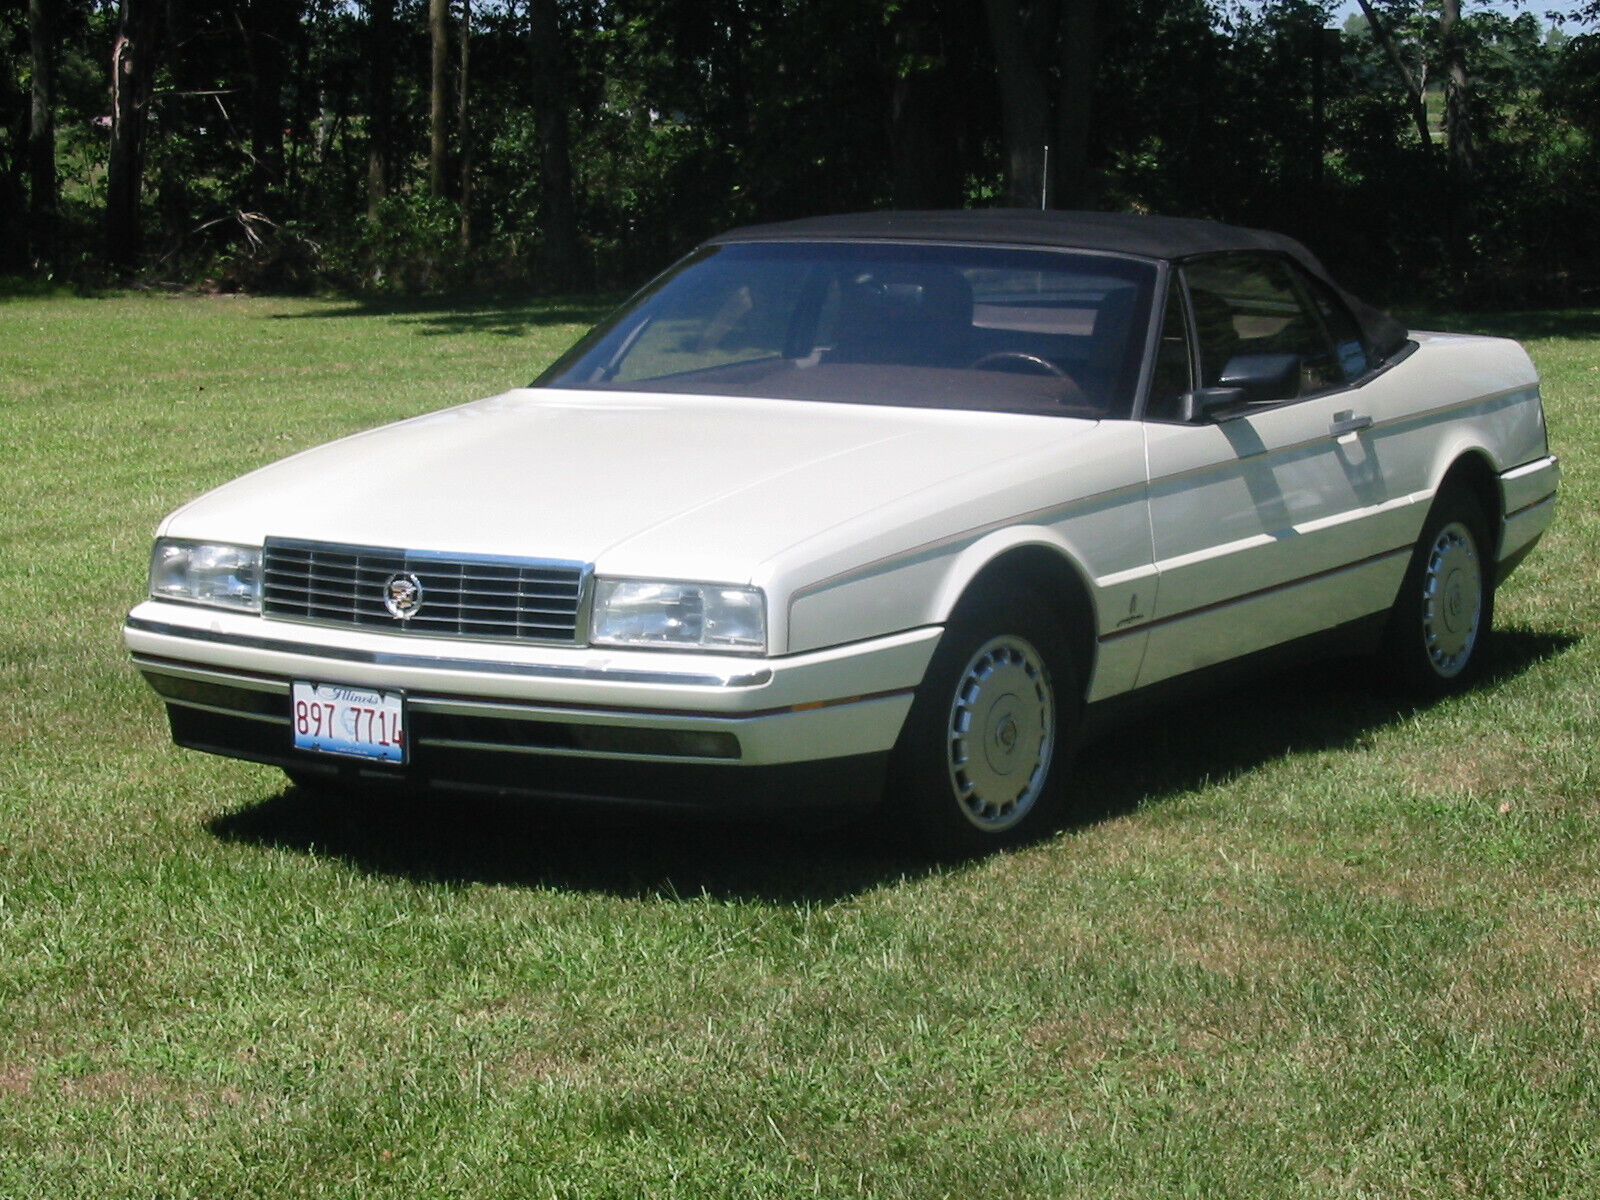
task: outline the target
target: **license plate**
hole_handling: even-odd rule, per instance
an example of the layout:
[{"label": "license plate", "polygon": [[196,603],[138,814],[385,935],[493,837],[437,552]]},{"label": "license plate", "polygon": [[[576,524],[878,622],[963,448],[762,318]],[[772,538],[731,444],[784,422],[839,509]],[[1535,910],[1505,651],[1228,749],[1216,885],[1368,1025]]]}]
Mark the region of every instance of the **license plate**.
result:
[{"label": "license plate", "polygon": [[295,681],[292,686],[292,721],[295,747],[319,752],[402,763],[406,761],[402,694],[349,686]]}]

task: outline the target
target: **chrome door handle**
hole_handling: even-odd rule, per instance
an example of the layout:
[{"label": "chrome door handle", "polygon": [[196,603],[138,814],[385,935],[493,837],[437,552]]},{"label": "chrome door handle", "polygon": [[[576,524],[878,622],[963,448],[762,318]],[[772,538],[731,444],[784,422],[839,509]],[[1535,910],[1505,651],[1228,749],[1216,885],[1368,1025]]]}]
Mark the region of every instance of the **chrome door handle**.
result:
[{"label": "chrome door handle", "polygon": [[1331,435],[1337,438],[1367,429],[1373,425],[1373,418],[1368,415],[1358,415],[1352,410],[1347,410],[1342,412],[1336,413],[1330,429]]}]

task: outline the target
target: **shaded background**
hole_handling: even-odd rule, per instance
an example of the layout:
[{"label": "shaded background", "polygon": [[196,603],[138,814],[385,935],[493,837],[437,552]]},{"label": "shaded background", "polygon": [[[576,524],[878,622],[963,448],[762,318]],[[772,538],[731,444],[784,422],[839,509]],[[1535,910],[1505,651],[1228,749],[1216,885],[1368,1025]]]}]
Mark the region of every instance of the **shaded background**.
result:
[{"label": "shaded background", "polygon": [[1389,304],[1438,297],[1465,304],[1592,303],[1600,276],[1600,1],[1310,0],[578,0],[0,0],[0,207],[9,236],[0,240],[0,271],[15,280],[128,281],[229,290],[412,293],[618,289],[639,282],[706,234],[731,224],[853,209],[1018,204],[1160,212],[1267,226],[1301,236],[1356,289]]}]

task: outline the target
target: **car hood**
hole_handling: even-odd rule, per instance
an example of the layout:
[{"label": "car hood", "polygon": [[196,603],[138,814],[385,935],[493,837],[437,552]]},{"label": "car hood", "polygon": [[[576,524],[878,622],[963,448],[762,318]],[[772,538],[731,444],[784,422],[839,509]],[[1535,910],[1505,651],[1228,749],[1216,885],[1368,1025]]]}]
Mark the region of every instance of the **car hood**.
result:
[{"label": "car hood", "polygon": [[590,562],[604,573],[756,582],[763,563],[825,532],[928,492],[931,508],[950,505],[952,483],[966,475],[995,479],[995,467],[1017,457],[1035,457],[1056,441],[1082,438],[1095,422],[997,413],[631,393],[522,389],[331,442],[241,477],[172,514],[161,531],[166,536],[257,544],[268,536],[479,555],[486,554]]}]

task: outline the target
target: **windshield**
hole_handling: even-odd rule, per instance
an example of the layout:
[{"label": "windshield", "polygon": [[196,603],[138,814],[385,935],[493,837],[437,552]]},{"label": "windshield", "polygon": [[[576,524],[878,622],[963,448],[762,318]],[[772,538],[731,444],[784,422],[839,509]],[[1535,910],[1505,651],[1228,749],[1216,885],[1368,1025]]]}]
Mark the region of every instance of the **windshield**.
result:
[{"label": "windshield", "polygon": [[729,244],[703,249],[668,272],[592,333],[536,381],[536,386],[667,392],[976,409],[1096,417],[1126,417],[1132,409],[1156,271],[1151,263],[1112,255],[943,245],[795,241]]}]

